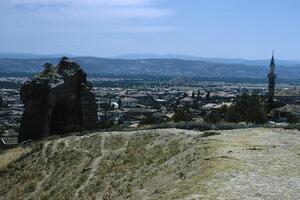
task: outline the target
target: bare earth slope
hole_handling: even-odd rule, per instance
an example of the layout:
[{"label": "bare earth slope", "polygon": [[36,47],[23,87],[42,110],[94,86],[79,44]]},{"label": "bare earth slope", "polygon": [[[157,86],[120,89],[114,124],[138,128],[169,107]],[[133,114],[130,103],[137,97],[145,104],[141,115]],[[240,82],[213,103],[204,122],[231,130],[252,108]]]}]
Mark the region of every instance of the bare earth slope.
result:
[{"label": "bare earth slope", "polygon": [[172,129],[115,133],[96,133],[85,136],[73,136],[35,143],[32,147],[13,149],[0,154],[0,199],[151,199],[273,199],[300,199],[300,132],[294,130],[272,129],[260,129],[221,131],[222,134],[208,137],[202,137],[202,132]]}]

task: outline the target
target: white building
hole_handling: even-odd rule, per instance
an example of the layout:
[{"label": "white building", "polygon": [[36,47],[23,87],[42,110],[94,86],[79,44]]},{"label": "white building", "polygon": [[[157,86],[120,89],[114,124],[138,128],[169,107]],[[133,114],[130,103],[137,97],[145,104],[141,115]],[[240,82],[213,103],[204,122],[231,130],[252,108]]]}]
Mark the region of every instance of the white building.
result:
[{"label": "white building", "polygon": [[138,100],[134,98],[128,97],[124,97],[126,98],[122,98],[121,101],[121,106],[125,108],[128,107],[134,107],[138,104]]}]

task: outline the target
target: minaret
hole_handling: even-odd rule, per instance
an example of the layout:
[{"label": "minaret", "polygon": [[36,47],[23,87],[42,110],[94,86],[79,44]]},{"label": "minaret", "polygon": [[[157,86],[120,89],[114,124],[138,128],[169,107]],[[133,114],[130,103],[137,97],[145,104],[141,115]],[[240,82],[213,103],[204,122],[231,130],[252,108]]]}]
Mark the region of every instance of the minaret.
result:
[{"label": "minaret", "polygon": [[268,102],[271,103],[274,101],[275,85],[276,74],[275,73],[275,63],[274,56],[274,52],[273,50],[272,57],[270,64],[270,70],[268,76],[269,81],[268,90]]}]

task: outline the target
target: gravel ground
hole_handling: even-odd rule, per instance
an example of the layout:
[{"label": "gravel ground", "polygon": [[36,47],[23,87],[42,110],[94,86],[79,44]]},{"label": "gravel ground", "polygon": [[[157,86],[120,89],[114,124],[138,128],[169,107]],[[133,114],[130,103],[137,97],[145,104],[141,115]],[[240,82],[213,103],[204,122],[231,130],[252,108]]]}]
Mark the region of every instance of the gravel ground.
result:
[{"label": "gravel ground", "polygon": [[236,159],[238,168],[232,171],[220,172],[216,170],[214,175],[210,180],[206,180],[207,184],[211,185],[209,190],[216,190],[215,194],[207,196],[213,196],[217,199],[264,199],[268,200],[287,199],[300,200],[300,136],[299,131],[278,129],[250,129],[248,130],[242,130],[224,131],[222,135],[214,137],[219,139],[221,148],[218,149],[215,156],[228,156],[232,159]]}]

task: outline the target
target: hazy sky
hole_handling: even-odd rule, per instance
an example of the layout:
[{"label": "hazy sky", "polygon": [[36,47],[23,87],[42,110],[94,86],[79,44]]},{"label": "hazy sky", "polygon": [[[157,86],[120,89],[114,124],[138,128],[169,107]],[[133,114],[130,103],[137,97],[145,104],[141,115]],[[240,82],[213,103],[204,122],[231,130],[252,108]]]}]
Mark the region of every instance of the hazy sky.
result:
[{"label": "hazy sky", "polygon": [[269,58],[273,48],[277,56],[286,59],[300,59],[300,1],[296,0],[0,0],[0,52],[9,52],[36,53],[44,54],[63,53],[78,55],[89,55],[103,57],[128,53],[185,54],[207,57],[237,57],[253,59],[260,58]]}]

